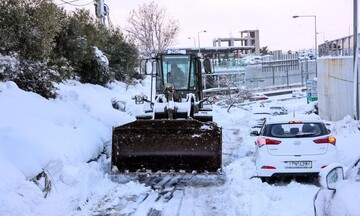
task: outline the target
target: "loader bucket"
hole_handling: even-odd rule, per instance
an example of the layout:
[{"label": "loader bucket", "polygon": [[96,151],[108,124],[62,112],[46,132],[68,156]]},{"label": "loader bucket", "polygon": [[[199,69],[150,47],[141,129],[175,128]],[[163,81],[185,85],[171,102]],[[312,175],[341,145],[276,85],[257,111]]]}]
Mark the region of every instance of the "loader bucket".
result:
[{"label": "loader bucket", "polygon": [[112,145],[112,156],[111,163],[113,172],[117,173],[130,172],[135,172],[141,170],[150,170],[154,172],[169,172],[169,170],[187,172],[207,172],[211,173],[216,172],[221,168],[222,152],[222,130],[214,123],[210,122],[206,123],[195,120],[183,119],[185,120],[139,120],[117,127],[113,130]]}]

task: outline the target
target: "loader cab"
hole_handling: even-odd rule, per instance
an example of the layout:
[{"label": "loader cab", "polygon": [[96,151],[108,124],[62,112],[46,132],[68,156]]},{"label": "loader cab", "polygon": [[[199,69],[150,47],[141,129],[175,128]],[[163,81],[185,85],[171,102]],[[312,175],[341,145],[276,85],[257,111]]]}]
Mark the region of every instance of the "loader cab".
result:
[{"label": "loader cab", "polygon": [[201,73],[200,62],[195,55],[185,54],[162,54],[159,59],[158,57],[157,68],[156,89],[157,93],[163,93],[165,86],[173,85],[177,92],[190,93],[195,93],[200,99],[201,81]]}]

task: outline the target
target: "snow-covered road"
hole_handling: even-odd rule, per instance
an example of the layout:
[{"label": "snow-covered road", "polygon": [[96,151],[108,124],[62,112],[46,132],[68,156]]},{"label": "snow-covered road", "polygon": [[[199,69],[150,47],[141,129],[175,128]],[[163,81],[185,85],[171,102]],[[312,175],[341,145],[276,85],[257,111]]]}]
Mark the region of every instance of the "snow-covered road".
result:
[{"label": "snow-covered road", "polygon": [[[244,110],[237,108],[230,109],[230,113],[226,113],[227,108],[215,107],[215,111],[218,122],[223,128],[223,162],[226,179],[223,183],[208,185],[199,183],[195,186],[177,184],[175,178],[170,181],[167,177],[162,177],[157,180],[151,180],[154,182],[160,181],[151,187],[152,183],[146,183],[145,186],[150,186],[151,190],[145,192],[126,202],[120,201],[129,199],[126,197],[112,197],[120,202],[107,202],[114,203],[112,207],[106,206],[102,209],[98,208],[94,212],[95,215],[102,215],[106,214],[119,215],[197,215],[211,215],[215,216],[220,215],[252,215],[256,216],[265,215],[295,215],[313,215],[312,198],[319,188],[308,181],[299,182],[293,181],[274,184],[263,183],[259,178],[251,178],[256,175],[254,160],[254,138],[250,137],[249,133],[251,129],[248,116]],[[303,103],[303,99],[296,99],[291,102],[299,102]],[[302,109],[294,106],[296,111],[301,112]]]}]

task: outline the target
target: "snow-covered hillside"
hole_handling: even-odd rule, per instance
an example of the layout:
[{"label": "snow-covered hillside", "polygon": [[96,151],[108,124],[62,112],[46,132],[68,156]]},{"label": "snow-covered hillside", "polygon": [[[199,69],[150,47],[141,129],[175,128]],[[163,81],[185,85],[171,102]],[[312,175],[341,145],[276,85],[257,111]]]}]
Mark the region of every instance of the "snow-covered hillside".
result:
[{"label": "snow-covered hillside", "polygon": [[[141,198],[156,196],[157,192],[138,182],[130,182],[123,184],[112,182],[107,175],[109,160],[103,155],[97,158],[111,142],[112,127],[135,120],[135,115],[141,112],[143,106],[135,105],[131,97],[139,93],[149,94],[148,82],[138,82],[133,85],[116,82],[106,88],[99,86],[80,83],[76,81],[69,81],[57,86],[58,98],[51,100],[47,100],[33,93],[21,91],[13,82],[0,83],[0,172],[0,215],[37,215],[100,215],[104,212],[123,215],[129,214],[140,215],[150,208],[154,208],[166,215],[302,215],[313,215],[312,199],[319,187],[294,181],[280,185],[270,185],[252,177],[256,175],[254,160],[254,138],[249,136],[250,128],[250,112],[240,108],[233,107],[228,114],[226,107],[214,106],[214,119],[223,129],[223,161],[226,180],[224,184],[206,187],[187,187],[182,191],[178,209],[174,210],[168,202],[155,202],[143,203],[141,208],[136,205]],[[348,117],[338,122],[329,122],[330,128],[336,136],[340,162],[348,166],[360,154],[360,150],[354,141],[359,140],[360,136],[357,122]],[[305,97],[290,100],[273,102],[284,106],[291,112],[301,113],[307,107]],[[33,180],[38,174],[44,172],[51,183],[51,191],[46,195],[42,190],[45,186],[45,178],[40,176],[38,181]],[[124,112],[112,108],[111,100],[126,102],[126,108]],[[276,100],[282,97],[278,96],[270,99]]]}]

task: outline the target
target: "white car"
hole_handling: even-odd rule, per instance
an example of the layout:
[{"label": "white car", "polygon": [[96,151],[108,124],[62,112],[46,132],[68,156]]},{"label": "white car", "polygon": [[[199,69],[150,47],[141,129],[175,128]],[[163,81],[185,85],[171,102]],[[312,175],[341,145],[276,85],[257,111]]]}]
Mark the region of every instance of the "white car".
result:
[{"label": "white car", "polygon": [[262,62],[262,57],[260,56],[247,56],[245,58],[244,56],[241,60],[245,63],[243,64],[248,65],[261,64]]},{"label": "white car", "polygon": [[288,114],[288,111],[282,106],[270,106],[271,114],[274,116],[279,115],[283,115]]},{"label": "white car", "polygon": [[314,207],[315,215],[318,216],[326,215],[329,216],[360,216],[360,156],[349,168],[345,173],[343,172],[344,168],[339,164],[333,164],[322,170],[319,175],[320,177],[319,179],[321,187],[314,197]]},{"label": "white car", "polygon": [[270,177],[287,176],[308,175],[317,176],[320,171],[328,165],[335,162],[337,152],[336,147],[336,138],[330,134],[324,123],[315,115],[303,115],[295,117],[288,115],[276,116],[272,117],[266,121],[260,131],[252,131],[251,135],[259,136],[255,142],[256,147],[255,158],[257,174],[263,181],[267,181]]}]

